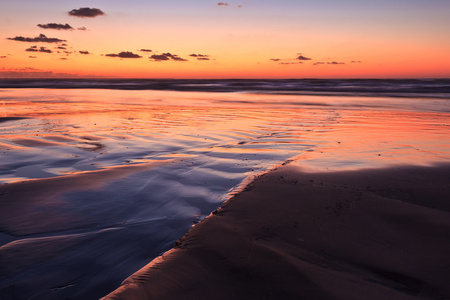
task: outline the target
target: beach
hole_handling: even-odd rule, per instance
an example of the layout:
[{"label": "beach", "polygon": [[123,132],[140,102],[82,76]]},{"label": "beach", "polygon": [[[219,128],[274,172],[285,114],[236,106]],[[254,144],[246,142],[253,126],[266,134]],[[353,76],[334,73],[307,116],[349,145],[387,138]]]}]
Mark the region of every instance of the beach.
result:
[{"label": "beach", "polygon": [[277,168],[261,176],[204,221],[197,225],[178,241],[174,248],[123,282],[121,287],[103,299],[357,299],[447,299],[450,294],[448,279],[450,275],[450,263],[448,256],[450,249],[450,205],[448,201],[450,174],[450,165],[435,167],[401,167],[373,170],[321,173],[303,172],[301,166],[292,163]]},{"label": "beach", "polygon": [[[81,81],[94,87],[87,88],[69,80],[60,81],[61,88],[49,88],[55,81],[41,80],[20,88],[0,88],[0,299],[98,299],[105,296],[112,299],[231,298],[279,299],[306,296],[316,299],[409,299],[416,296],[425,299],[444,299],[450,294],[443,280],[448,276],[448,198],[450,151],[450,137],[448,96],[421,88],[420,94],[405,93],[405,81],[394,98],[391,81],[385,84],[386,94],[375,95],[346,90],[349,95],[295,94],[295,89],[274,88],[279,82],[253,82],[250,91],[236,90],[242,81],[169,82],[173,90],[132,89],[133,81],[128,79],[124,90],[119,88],[124,82],[101,80],[102,88],[95,88],[96,81]],[[263,84],[271,88],[266,94],[254,92]],[[424,85],[432,87],[442,82],[424,81]],[[190,90],[179,90],[173,85],[182,85]],[[139,80],[136,85],[156,83]],[[339,82],[348,87],[350,81]],[[227,85],[234,85],[227,93]]]}]

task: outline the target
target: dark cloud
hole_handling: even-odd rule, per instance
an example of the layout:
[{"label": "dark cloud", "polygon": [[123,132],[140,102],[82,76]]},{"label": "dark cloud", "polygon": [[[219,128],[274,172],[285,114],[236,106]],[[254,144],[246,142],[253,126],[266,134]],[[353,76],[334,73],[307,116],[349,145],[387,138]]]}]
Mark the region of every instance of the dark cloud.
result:
[{"label": "dark cloud", "polygon": [[362,63],[362,61],[351,61],[351,63]]},{"label": "dark cloud", "polygon": [[38,37],[32,38],[20,36],[17,36],[13,38],[8,38],[6,39],[10,40],[25,42],[36,42],[53,43],[66,42],[66,40],[62,40],[57,38],[49,38],[44,35],[45,34],[40,34]]},{"label": "dark cloud", "polygon": [[74,30],[74,28],[70,26],[70,25],[66,23],[67,24],[49,23],[45,24],[38,24],[37,26],[44,29],[48,29],[65,30]]},{"label": "dark cloud", "polygon": [[229,4],[228,3],[220,2],[216,4],[219,6],[228,6]]},{"label": "dark cloud", "polygon": [[282,59],[276,58],[274,59],[269,59],[272,61],[277,62],[281,60]]},{"label": "dark cloud", "polygon": [[86,55],[91,54],[87,51],[79,51],[80,54],[82,54]]},{"label": "dark cloud", "polygon": [[91,18],[103,15],[105,15],[105,13],[101,10],[97,8],[93,8],[83,7],[85,8],[74,9],[68,12],[69,15],[72,16],[85,18],[83,17],[89,17]]},{"label": "dark cloud", "polygon": [[148,58],[152,59],[154,61],[166,61],[170,60],[177,61],[187,61],[187,60],[182,58],[177,55],[169,53],[164,53],[160,55],[153,55]]},{"label": "dark cloud", "polygon": [[0,56],[0,58],[7,58],[7,56]]},{"label": "dark cloud", "polygon": [[164,55],[153,55],[149,58],[152,59],[155,61],[165,61],[170,60],[170,58]]},{"label": "dark cloud", "polygon": [[135,54],[131,52],[121,52],[118,54],[105,54],[105,56],[111,57],[128,58],[141,58],[142,56]]},{"label": "dark cloud", "polygon": [[85,27],[81,27],[77,28],[77,30],[85,31],[88,29]]},{"label": "dark cloud", "polygon": [[35,56],[29,56],[29,58],[38,58]]},{"label": "dark cloud", "polygon": [[346,63],[342,62],[339,62],[334,61],[330,62],[327,62],[327,64],[334,65],[341,65]]},{"label": "dark cloud", "polygon": [[307,60],[311,60],[311,58],[306,57],[302,55],[300,55],[295,59],[300,60],[304,60],[302,61]]},{"label": "dark cloud", "polygon": [[53,51],[47,48],[43,47],[38,48],[37,46],[31,46],[31,47],[25,50],[25,51],[30,52],[36,52],[49,53],[53,53]]},{"label": "dark cloud", "polygon": [[210,60],[209,55],[199,54],[189,54],[189,56],[194,57],[198,60],[205,61]]},{"label": "dark cloud", "polygon": [[60,60],[69,60],[66,58],[60,58]]},{"label": "dark cloud", "polygon": [[281,65],[288,65],[299,64],[303,64],[303,62],[280,62]]},{"label": "dark cloud", "polygon": [[141,49],[138,51],[145,52],[152,52],[152,50],[148,49]]},{"label": "dark cloud", "polygon": [[55,49],[59,49],[64,50],[67,48],[65,47],[59,46]]},{"label": "dark cloud", "polygon": [[[74,78],[79,76],[75,74],[61,73],[56,73],[49,71],[41,70],[34,68],[28,67],[23,68],[0,68],[0,78]],[[31,56],[28,58],[36,58],[35,56]]]},{"label": "dark cloud", "polygon": [[68,45],[64,43],[62,44],[60,45],[62,46],[68,46]]}]

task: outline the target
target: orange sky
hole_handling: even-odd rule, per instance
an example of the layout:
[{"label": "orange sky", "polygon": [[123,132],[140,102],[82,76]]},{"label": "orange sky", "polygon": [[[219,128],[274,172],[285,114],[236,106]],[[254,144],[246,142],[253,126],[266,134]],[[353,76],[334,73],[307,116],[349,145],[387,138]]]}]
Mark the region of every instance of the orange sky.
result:
[{"label": "orange sky", "polygon": [[[350,0],[318,0],[313,3],[301,1],[253,1],[221,2],[229,5],[220,5],[214,1],[167,1],[160,3],[131,0],[125,3],[114,0],[104,1],[73,1],[69,4],[60,1],[48,0],[37,3],[31,0],[17,0],[2,5],[0,24],[0,77],[93,76],[149,78],[403,78],[450,77],[450,31],[450,2],[442,0],[421,1],[411,0],[382,0],[375,2]],[[42,33],[47,38],[55,38],[66,42],[49,42],[39,37]],[[66,23],[72,29],[62,28]],[[149,49],[153,52],[144,52],[140,49]],[[117,54],[110,58],[105,54]],[[131,58],[119,56],[136,56]]]}]

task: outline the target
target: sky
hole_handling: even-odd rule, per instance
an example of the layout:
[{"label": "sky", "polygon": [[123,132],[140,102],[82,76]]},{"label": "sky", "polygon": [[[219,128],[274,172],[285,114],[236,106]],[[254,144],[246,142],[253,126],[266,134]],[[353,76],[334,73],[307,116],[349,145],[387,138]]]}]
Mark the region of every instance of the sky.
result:
[{"label": "sky", "polygon": [[313,1],[291,0],[227,1],[191,0],[168,0],[164,1],[140,0],[57,1],[53,0],[0,0],[0,77],[108,77],[139,78],[433,78],[450,78],[450,0],[317,0]]}]

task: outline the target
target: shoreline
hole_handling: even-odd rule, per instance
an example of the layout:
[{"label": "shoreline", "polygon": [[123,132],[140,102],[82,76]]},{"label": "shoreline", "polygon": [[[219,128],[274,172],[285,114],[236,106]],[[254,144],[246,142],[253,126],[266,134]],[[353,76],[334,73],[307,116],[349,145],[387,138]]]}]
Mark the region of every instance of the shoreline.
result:
[{"label": "shoreline", "polygon": [[176,243],[175,247],[157,258],[124,281],[122,285],[102,299],[292,299],[304,296],[313,299],[415,299],[445,298],[450,296],[447,280],[450,276],[449,250],[450,206],[446,198],[450,193],[450,164],[437,167],[410,166],[354,171],[307,173],[291,162],[258,177],[241,192],[235,195],[219,209],[194,227]]}]

